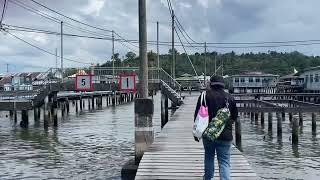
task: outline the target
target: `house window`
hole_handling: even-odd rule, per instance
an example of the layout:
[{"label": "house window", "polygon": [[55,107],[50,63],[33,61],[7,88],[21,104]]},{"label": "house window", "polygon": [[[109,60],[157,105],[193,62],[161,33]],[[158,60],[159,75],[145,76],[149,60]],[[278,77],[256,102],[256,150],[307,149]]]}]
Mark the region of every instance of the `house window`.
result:
[{"label": "house window", "polygon": [[245,78],[241,78],[240,81],[242,83],[246,82],[245,81]]},{"label": "house window", "polygon": [[235,82],[238,83],[239,82],[239,78],[235,78]]},{"label": "house window", "polygon": [[310,75],[310,83],[313,83],[313,75]]},{"label": "house window", "polygon": [[253,78],[251,77],[249,77],[249,82],[252,83],[253,82]]},{"label": "house window", "polygon": [[258,83],[260,82],[260,78],[256,78],[255,80],[257,84]]},{"label": "house window", "polygon": [[305,82],[308,83],[309,76],[307,75],[305,75]]},{"label": "house window", "polygon": [[319,75],[317,74],[315,74],[315,82],[319,82]]}]

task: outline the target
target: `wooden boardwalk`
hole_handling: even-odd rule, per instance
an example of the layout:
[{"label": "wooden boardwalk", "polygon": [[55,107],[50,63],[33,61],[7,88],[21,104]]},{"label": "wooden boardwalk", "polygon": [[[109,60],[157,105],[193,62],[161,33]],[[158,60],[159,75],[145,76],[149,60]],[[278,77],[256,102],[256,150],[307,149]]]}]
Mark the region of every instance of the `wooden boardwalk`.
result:
[{"label": "wooden boardwalk", "polygon": [[[161,132],[155,139],[154,143],[150,147],[147,152],[145,152],[138,169],[136,177],[137,180],[144,179],[152,180],[153,179],[189,179],[191,180],[202,179],[204,168],[203,162],[204,156],[204,151],[202,143],[194,142],[192,134],[192,127],[194,110],[197,97],[187,97],[184,101],[184,105],[181,106],[174,115],[172,119],[168,122]],[[241,179],[245,180],[260,179],[252,169],[247,160],[240,151],[233,146],[232,148],[231,163],[231,179]],[[215,177],[219,177],[217,161],[215,158]]]}]

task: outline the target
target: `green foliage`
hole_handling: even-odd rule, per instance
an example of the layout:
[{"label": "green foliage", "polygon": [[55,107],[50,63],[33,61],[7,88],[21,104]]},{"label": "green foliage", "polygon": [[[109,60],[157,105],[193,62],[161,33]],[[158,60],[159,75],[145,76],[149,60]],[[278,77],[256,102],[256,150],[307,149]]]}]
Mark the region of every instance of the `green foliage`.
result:
[{"label": "green foliage", "polygon": [[[217,74],[222,74],[222,70],[224,75],[232,75],[247,71],[261,71],[267,73],[282,75],[293,73],[293,67],[300,71],[308,67],[319,66],[320,64],[320,56],[307,56],[296,51],[288,53],[270,51],[267,53],[249,53],[237,54],[233,52],[221,54],[216,52],[208,52],[205,57],[205,53],[196,53],[188,56],[194,65],[198,75],[203,75],[206,66],[206,75],[212,75],[215,70],[215,60],[216,58],[217,70],[223,63],[223,68],[220,68],[217,72]],[[194,71],[185,53],[179,53],[175,48],[176,60],[176,76],[178,77],[185,73],[195,75]],[[119,57],[119,53],[115,54],[115,66],[139,67],[139,59],[134,52],[128,52],[122,62]],[[167,54],[160,54],[160,67],[169,73],[171,72],[172,51],[171,48]],[[149,66],[157,67],[157,54],[152,51],[148,53]],[[112,67],[112,62],[108,61],[100,66],[107,67]]]}]

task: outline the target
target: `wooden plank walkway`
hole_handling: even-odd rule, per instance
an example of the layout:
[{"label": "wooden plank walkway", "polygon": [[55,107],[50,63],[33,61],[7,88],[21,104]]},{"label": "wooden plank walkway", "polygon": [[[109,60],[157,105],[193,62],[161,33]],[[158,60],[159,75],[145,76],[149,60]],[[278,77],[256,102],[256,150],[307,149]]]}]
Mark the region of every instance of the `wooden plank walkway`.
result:
[{"label": "wooden plank walkway", "polygon": [[[147,152],[145,152],[138,169],[136,176],[136,180],[146,179],[150,180],[155,179],[189,179],[191,180],[202,179],[204,168],[203,162],[204,156],[204,151],[202,143],[195,142],[192,135],[192,127],[194,110],[197,97],[186,97],[183,104],[177,111],[172,118],[166,125],[161,132],[155,139],[154,143],[150,147]],[[232,148],[231,163],[231,179],[244,179],[242,180],[260,179],[252,169],[247,160],[240,151],[233,146]],[[215,177],[219,177],[217,161],[215,158]]]}]

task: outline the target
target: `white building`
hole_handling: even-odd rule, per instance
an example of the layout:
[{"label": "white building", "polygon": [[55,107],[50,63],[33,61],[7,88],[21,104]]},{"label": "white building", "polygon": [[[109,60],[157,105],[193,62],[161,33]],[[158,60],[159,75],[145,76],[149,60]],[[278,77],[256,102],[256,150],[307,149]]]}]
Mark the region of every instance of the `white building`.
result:
[{"label": "white building", "polygon": [[246,72],[238,75],[235,75],[231,76],[232,82],[233,92],[236,93],[275,93],[276,89],[276,83],[279,77],[278,75],[268,74],[260,72]]},{"label": "white building", "polygon": [[320,66],[316,66],[318,67],[313,67],[305,69],[304,71],[300,73],[300,78],[303,78],[304,80],[304,87],[305,91],[312,92],[320,92]]}]

